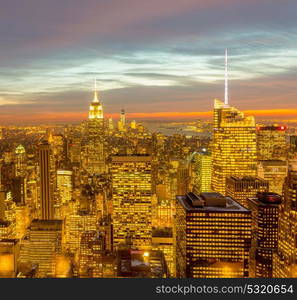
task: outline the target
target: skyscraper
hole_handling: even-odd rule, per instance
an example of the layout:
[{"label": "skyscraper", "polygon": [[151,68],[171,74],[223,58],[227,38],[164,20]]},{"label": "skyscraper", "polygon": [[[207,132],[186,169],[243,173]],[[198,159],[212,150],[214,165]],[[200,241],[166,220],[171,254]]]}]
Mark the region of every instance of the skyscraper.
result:
[{"label": "skyscraper", "polygon": [[264,160],[258,162],[258,168],[257,173],[258,177],[262,178],[269,182],[269,191],[272,192],[282,195],[283,191],[283,186],[288,170],[288,163],[287,161],[277,160]]},{"label": "skyscraper", "polygon": [[96,82],[95,80],[95,84],[94,97],[92,102],[89,108],[88,133],[87,158],[87,162],[86,166],[88,173],[93,174],[100,174],[105,172],[105,163],[104,140],[104,127],[103,109],[101,104],[98,98],[98,94],[97,89]]},{"label": "skyscraper", "polygon": [[177,277],[201,278],[242,277],[248,277],[249,273],[249,254],[251,235],[251,218],[250,211],[232,199],[217,193],[203,193],[198,196],[192,193],[189,193],[184,196],[177,196],[176,223],[176,261]]},{"label": "skyscraper", "polygon": [[59,200],[59,204],[61,205],[69,202],[72,198],[72,171],[68,170],[58,170],[57,173],[57,185]]},{"label": "skyscraper", "polygon": [[193,163],[194,163],[192,176],[193,176],[194,183],[193,190],[194,193],[199,194],[203,192],[210,192],[211,190],[212,160],[211,154],[207,149],[203,148],[200,152],[196,153],[195,154],[193,158]]},{"label": "skyscraper", "polygon": [[24,145],[19,145],[15,150],[15,174],[17,178],[19,176],[24,177],[26,173],[26,152],[24,147],[22,146]]},{"label": "skyscraper", "polygon": [[40,183],[40,189],[41,211],[41,219],[46,220],[50,220],[54,218],[54,211],[52,195],[51,181],[50,176],[51,176],[50,169],[50,145],[47,141],[43,141],[39,146],[39,161]]},{"label": "skyscraper", "polygon": [[282,204],[280,205],[279,220],[278,248],[273,258],[273,277],[282,278],[288,278],[297,277],[297,239],[296,241],[297,233],[297,162],[290,164],[288,175],[286,178],[284,185],[284,198]]},{"label": "skyscraper", "polygon": [[273,125],[269,126],[257,126],[257,152],[258,160],[280,160],[278,159],[284,160],[287,158],[287,154],[286,133],[286,126],[282,125]]},{"label": "skyscraper", "polygon": [[212,157],[213,161],[212,168],[212,190],[226,195],[226,178],[232,176],[256,176],[257,168],[256,160],[257,156],[256,143],[256,130],[254,117],[250,116],[246,117],[242,112],[233,107],[228,106],[222,102],[216,99],[215,102],[214,112]]},{"label": "skyscraper", "polygon": [[246,207],[248,207],[248,198],[255,197],[257,194],[257,192],[268,192],[269,190],[269,182],[263,179],[256,177],[249,176],[239,177],[231,176],[226,179],[226,195],[232,198],[238,202],[242,205]]},{"label": "skyscraper", "polygon": [[118,130],[121,131],[125,131],[126,127],[125,129],[126,124],[125,111],[123,108],[120,113],[120,118],[118,122]]},{"label": "skyscraper", "polygon": [[151,167],[151,157],[147,155],[132,155],[122,156],[113,156],[111,169],[112,177],[113,220],[113,242],[115,247],[120,243],[124,243],[126,239],[130,239],[135,246],[142,249],[150,248],[151,244],[152,232],[152,216]]},{"label": "skyscraper", "polygon": [[126,120],[125,115],[125,111],[126,110],[122,109],[120,115],[120,120],[123,126],[124,128],[125,126]]},{"label": "skyscraper", "polygon": [[281,196],[274,193],[258,193],[256,197],[250,197],[248,200],[248,207],[251,211],[252,219],[252,239],[250,255],[250,277],[260,277],[271,278],[273,273],[273,253],[277,250],[278,238],[279,210],[279,206],[281,202]]},{"label": "skyscraper", "polygon": [[61,253],[62,231],[62,220],[36,220],[32,220],[29,230],[29,239],[22,241],[24,245],[21,245],[21,254],[20,261],[24,263],[30,262],[38,265],[38,277],[55,277],[57,259],[57,255]]}]

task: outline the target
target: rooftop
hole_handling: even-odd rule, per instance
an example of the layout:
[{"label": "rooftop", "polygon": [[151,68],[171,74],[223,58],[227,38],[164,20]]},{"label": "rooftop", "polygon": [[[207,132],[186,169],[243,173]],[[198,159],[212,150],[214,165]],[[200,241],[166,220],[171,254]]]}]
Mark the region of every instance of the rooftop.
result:
[{"label": "rooftop", "polygon": [[35,219],[33,220],[32,221],[30,227],[31,230],[62,230],[62,225],[63,221],[61,220],[47,220]]},{"label": "rooftop", "polygon": [[236,176],[231,176],[227,178],[227,180],[238,181],[262,181],[260,182],[264,181],[266,182],[265,180],[259,177],[249,176],[244,176],[240,177]]},{"label": "rooftop", "polygon": [[135,162],[142,161],[146,162],[147,161],[151,161],[151,156],[147,154],[138,154],[136,155],[113,155],[112,158],[112,162]]},{"label": "rooftop", "polygon": [[259,205],[266,205],[264,206],[271,205],[269,206],[273,205],[273,206],[281,204],[282,200],[282,199],[281,195],[275,193],[269,192],[258,192],[256,197],[249,198],[249,201],[251,201],[258,204]]},{"label": "rooftop", "polygon": [[179,202],[187,211],[200,212],[240,212],[247,213],[251,211],[242,206],[240,204],[230,197],[224,196],[218,193],[202,193],[199,195],[192,193],[187,193],[186,195],[178,196],[176,197]]}]

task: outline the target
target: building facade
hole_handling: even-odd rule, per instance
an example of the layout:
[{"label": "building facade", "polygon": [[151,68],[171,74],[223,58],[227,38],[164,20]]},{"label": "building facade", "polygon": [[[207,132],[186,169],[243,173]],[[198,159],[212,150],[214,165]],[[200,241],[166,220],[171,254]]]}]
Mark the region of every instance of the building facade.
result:
[{"label": "building facade", "polygon": [[286,179],[284,185],[284,197],[283,202],[280,207],[279,220],[279,224],[278,247],[273,260],[274,265],[273,268],[273,277],[282,278],[286,278],[297,277],[297,204],[297,162],[296,164],[291,165]]},{"label": "building facade", "polygon": [[268,192],[269,190],[269,182],[263,179],[256,177],[249,176],[239,177],[231,176],[226,179],[226,195],[232,198],[238,202],[242,205],[246,207],[248,207],[248,198],[255,197],[258,191],[259,192]]},{"label": "building facade", "polygon": [[125,156],[113,156],[111,170],[112,175],[113,227],[113,242],[114,246],[125,242],[125,239],[129,238],[136,247],[145,249],[151,247],[152,229],[152,210],[151,161],[151,157],[147,155],[129,155]]},{"label": "building facade", "polygon": [[280,195],[273,193],[259,193],[254,197],[250,197],[248,200],[248,207],[251,211],[252,219],[252,239],[250,255],[250,277],[257,278],[271,278],[273,274],[273,256],[277,249],[278,241],[279,210],[282,198]]},{"label": "building facade", "polygon": [[257,171],[257,167],[256,128],[255,121],[251,115],[247,117],[241,112],[235,108],[231,107],[216,99],[214,110],[213,133],[212,158],[213,159],[212,168],[212,190],[219,193],[226,194],[226,178],[232,176],[255,176]]},{"label": "building facade", "polygon": [[177,277],[200,278],[245,277],[249,277],[249,253],[251,238],[251,218],[250,211],[232,199],[217,193],[203,193],[198,196],[192,193],[189,193],[184,196],[177,196],[176,225],[176,267]]}]

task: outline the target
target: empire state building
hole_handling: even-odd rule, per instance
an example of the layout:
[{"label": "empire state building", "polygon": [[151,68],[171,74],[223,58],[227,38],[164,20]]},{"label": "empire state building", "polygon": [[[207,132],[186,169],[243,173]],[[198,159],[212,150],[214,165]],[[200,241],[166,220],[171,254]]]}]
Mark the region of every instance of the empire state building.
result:
[{"label": "empire state building", "polygon": [[96,174],[101,174],[105,172],[104,134],[104,127],[103,108],[101,102],[99,101],[97,88],[95,80],[95,87],[93,100],[89,106],[88,135],[88,141],[87,150],[88,148],[87,157],[87,169],[88,173],[93,175]]},{"label": "empire state building", "polygon": [[96,82],[95,80],[95,85],[94,96],[93,100],[90,105],[89,108],[89,120],[103,120],[103,109],[102,105],[98,99],[98,93],[97,89]]}]

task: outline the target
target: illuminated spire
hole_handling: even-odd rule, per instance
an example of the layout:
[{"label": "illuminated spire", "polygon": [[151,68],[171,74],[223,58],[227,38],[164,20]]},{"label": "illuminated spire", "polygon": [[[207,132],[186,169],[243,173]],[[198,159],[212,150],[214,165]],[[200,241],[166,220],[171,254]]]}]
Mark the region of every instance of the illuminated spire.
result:
[{"label": "illuminated spire", "polygon": [[94,95],[93,102],[99,102],[98,97],[97,84],[97,80],[95,77],[94,86]]},{"label": "illuminated spire", "polygon": [[100,103],[98,98],[97,83],[96,79],[95,78],[94,87],[94,97],[89,107],[89,119],[103,119],[103,111],[102,104]]},{"label": "illuminated spire", "polygon": [[229,103],[228,98],[228,56],[227,49],[225,49],[225,90],[224,103],[227,107]]}]

